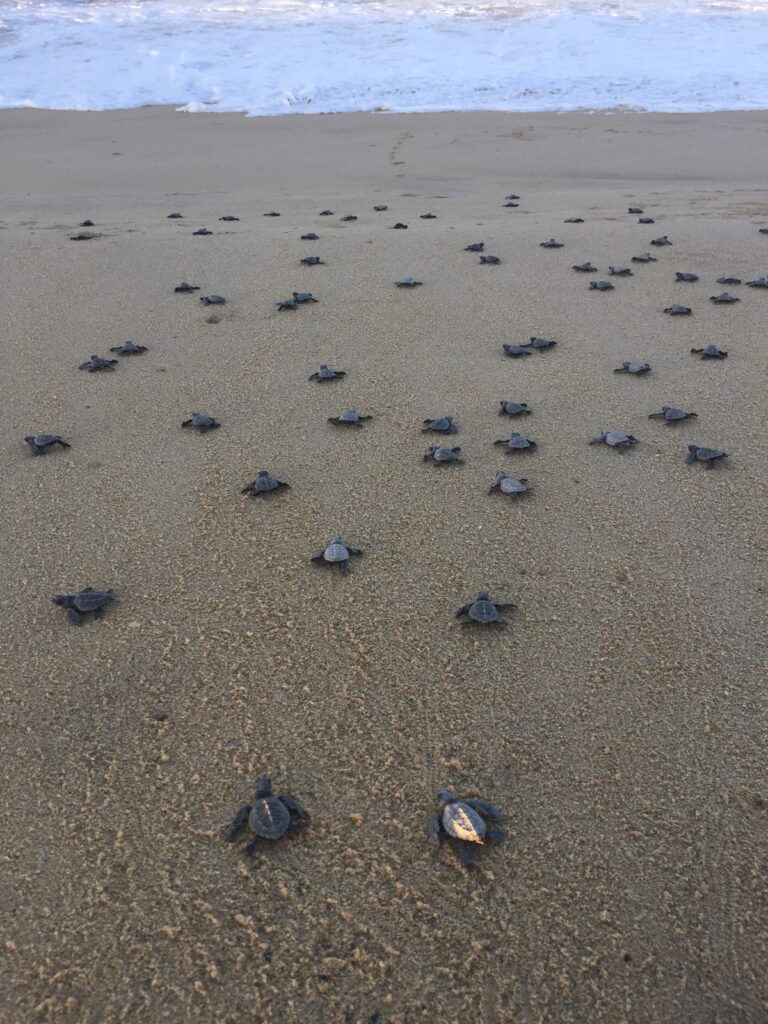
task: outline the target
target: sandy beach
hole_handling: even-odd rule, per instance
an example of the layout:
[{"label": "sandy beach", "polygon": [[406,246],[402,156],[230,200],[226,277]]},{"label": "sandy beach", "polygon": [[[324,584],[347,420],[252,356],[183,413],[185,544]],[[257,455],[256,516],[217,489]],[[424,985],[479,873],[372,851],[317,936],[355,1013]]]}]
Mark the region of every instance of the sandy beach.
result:
[{"label": "sandy beach", "polygon": [[[280,1024],[763,1024],[768,1018],[766,603],[766,399],[768,291],[734,285],[735,306],[711,304],[723,274],[750,280],[768,274],[768,132],[764,113],[668,115],[363,114],[258,118],[149,109],[99,113],[0,110],[2,545],[0,1011],[2,1023],[257,1022]],[[436,851],[425,834],[441,788],[494,801],[507,813],[505,844],[481,850],[475,870],[464,869],[447,841]],[[223,833],[262,772],[309,809],[311,827],[249,857]],[[508,629],[461,628],[453,613],[484,588],[517,606]],[[105,617],[74,629],[50,597],[89,586],[116,590]],[[454,415],[464,465],[426,465],[423,419]],[[337,533],[364,552],[345,577],[309,559]],[[79,372],[78,364],[131,338],[149,349],[107,373]],[[570,267],[585,261],[634,267],[603,294]],[[487,494],[497,468],[528,478],[532,492],[515,501]],[[265,468],[291,488],[253,501],[239,492]],[[558,341],[556,349],[511,361],[500,349],[536,335]],[[691,442],[730,453],[714,473],[683,461]],[[59,433],[73,446],[33,458],[23,436]],[[637,436],[628,453],[586,443],[605,427]],[[536,453],[509,454],[492,443],[518,429],[538,442]],[[325,421],[350,407],[374,417],[360,431],[340,431]],[[179,426],[196,409],[217,417],[222,428],[202,436]],[[697,418],[672,426],[647,418],[666,404],[697,412]],[[499,399],[527,402],[533,413],[521,420],[498,417]],[[278,313],[276,301],[309,290],[319,303]],[[729,352],[725,361],[701,362],[689,349],[713,343]],[[341,382],[309,383],[321,362],[348,372]],[[503,263],[487,267],[463,247],[481,240]],[[651,363],[647,377],[613,375],[626,359]],[[663,315],[672,302],[693,307],[690,318]],[[205,308],[197,296],[221,293],[227,305]],[[640,226],[627,207],[640,206],[656,223]],[[406,274],[424,282],[414,291],[393,287]],[[181,280],[201,287],[193,296],[173,293]],[[650,250],[659,261],[637,266],[629,258]],[[676,270],[699,274],[697,283],[675,283]],[[666,233],[674,245],[654,251],[649,241]]]}]

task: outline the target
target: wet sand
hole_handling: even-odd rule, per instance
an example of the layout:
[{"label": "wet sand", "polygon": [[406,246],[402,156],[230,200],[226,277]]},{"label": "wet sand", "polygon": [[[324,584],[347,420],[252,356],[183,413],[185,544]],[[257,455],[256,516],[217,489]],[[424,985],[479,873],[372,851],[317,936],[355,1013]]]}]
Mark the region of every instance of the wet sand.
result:
[{"label": "wet sand", "polygon": [[[754,1024],[768,1020],[766,857],[766,321],[768,292],[736,286],[736,306],[710,304],[724,273],[751,279],[768,273],[765,115],[369,115],[251,119],[150,110],[97,114],[0,112],[0,238],[3,250],[2,406],[2,807],[0,1019],[4,1022],[237,1021],[405,1024],[416,1022]],[[474,873],[464,870],[447,842],[435,853],[424,830],[442,787],[496,802],[508,813],[506,844],[482,850]],[[313,826],[248,859],[222,832],[263,771],[310,810]],[[675,243],[606,294],[592,292],[572,263],[624,264],[664,233]],[[482,588],[518,605],[507,631],[461,629],[452,614]],[[424,417],[455,415],[465,464],[438,468],[422,462]],[[73,629],[50,595],[87,586],[115,588],[117,599],[104,618]],[[345,578],[308,560],[336,532],[365,552]],[[129,338],[150,348],[108,374],[84,374],[77,364]],[[528,477],[534,489],[516,503],[486,494],[497,467]],[[683,464],[688,443],[724,448],[731,457],[713,473]],[[258,501],[238,493],[264,467],[292,488]],[[558,340],[556,349],[513,362],[500,347],[536,335]],[[24,434],[60,432],[73,448],[32,458]],[[627,455],[585,442],[606,426],[638,436]],[[539,442],[537,453],[510,457],[492,443],[517,429]],[[375,418],[359,431],[337,431],[325,419],[350,406]],[[227,297],[220,309],[172,292],[182,279]],[[193,409],[218,417],[223,427],[203,437],[179,427]],[[294,290],[312,290],[319,304],[280,314],[273,304]],[[672,428],[646,417],[668,403],[699,414]],[[500,398],[527,402],[534,414],[518,421],[496,416]],[[698,362],[689,348],[714,342],[730,353],[724,362]],[[641,379],[611,373],[626,359],[648,360],[653,373]],[[306,381],[322,361],[349,374],[326,386]],[[503,265],[483,266],[463,246],[482,239]],[[692,318],[669,318],[660,311],[675,301],[694,307]],[[87,217],[101,238],[70,243]],[[412,292],[392,286],[406,274],[425,282]],[[675,270],[698,272],[696,284],[674,284]],[[507,192],[522,195],[519,210],[501,208]],[[300,266],[306,254],[319,254],[327,266]],[[553,236],[566,246],[549,252],[537,244]],[[657,221],[638,226],[632,204]]]}]

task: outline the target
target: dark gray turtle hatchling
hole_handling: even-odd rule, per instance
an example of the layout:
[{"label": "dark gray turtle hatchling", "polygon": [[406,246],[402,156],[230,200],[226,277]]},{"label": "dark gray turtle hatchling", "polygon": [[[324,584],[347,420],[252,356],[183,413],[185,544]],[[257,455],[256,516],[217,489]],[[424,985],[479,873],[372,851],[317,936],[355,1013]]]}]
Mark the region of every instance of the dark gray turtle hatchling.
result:
[{"label": "dark gray turtle hatchling", "polygon": [[683,305],[678,304],[674,304],[669,307],[664,308],[664,312],[670,315],[680,316],[685,315],[691,315],[692,309]]},{"label": "dark gray turtle hatchling", "polygon": [[287,310],[297,310],[299,305],[297,301],[293,298],[282,300],[276,303],[278,311]]},{"label": "dark gray turtle hatchling", "polygon": [[715,468],[718,459],[728,458],[728,453],[721,450],[706,448],[692,444],[688,446],[688,454],[684,462],[689,465],[699,461],[705,462],[707,471]]},{"label": "dark gray turtle hatchling", "polygon": [[403,229],[407,229],[408,225],[401,222],[397,222],[397,223],[393,225],[393,229],[401,230]]},{"label": "dark gray turtle hatchling", "polygon": [[[768,288],[768,277],[761,277],[749,282],[748,280],[747,285],[750,287],[762,289]],[[721,283],[735,283],[734,281],[724,282],[721,279]]]},{"label": "dark gray turtle hatchling", "polygon": [[321,364],[319,370],[311,375],[308,379],[311,381],[324,381],[340,379],[346,376],[346,371],[330,369],[326,364]]},{"label": "dark gray turtle hatchling", "polygon": [[474,799],[460,800],[449,791],[442,791],[437,794],[439,812],[428,824],[428,836],[432,843],[439,847],[441,835],[445,835],[459,841],[458,856],[463,866],[470,868],[476,863],[476,848],[480,845],[486,845],[490,842],[501,843],[505,837],[503,830],[495,827],[489,829],[483,816],[496,821],[503,820],[503,814],[500,809],[485,801]]},{"label": "dark gray turtle hatchling", "polygon": [[300,304],[309,303],[316,303],[319,301],[311,293],[303,292],[293,292],[292,294],[295,302]]},{"label": "dark gray turtle hatchling", "polygon": [[768,234],[768,228],[759,228],[757,233]]},{"label": "dark gray turtle hatchling", "polygon": [[500,258],[496,256],[487,254],[481,254],[479,258],[479,263],[482,264],[497,265],[501,263]]},{"label": "dark gray turtle hatchling", "polygon": [[351,222],[357,220],[357,216],[348,214],[348,215],[343,216],[339,219],[343,222]]},{"label": "dark gray turtle hatchling", "polygon": [[437,215],[434,214],[430,212],[428,212],[423,214],[419,215],[420,219],[437,219]]},{"label": "dark gray turtle hatchling", "polygon": [[[738,285],[742,284],[742,279],[732,275],[727,275],[718,278],[717,283],[728,285]],[[768,287],[768,279],[762,278],[766,282],[765,286]],[[755,282],[747,282],[747,284],[755,285]]]},{"label": "dark gray turtle hatchling", "polygon": [[93,221],[89,219],[87,219],[82,222],[80,222],[79,227],[83,228],[84,227],[91,227],[95,226]]},{"label": "dark gray turtle hatchling", "polygon": [[572,268],[573,270],[584,273],[592,273],[597,272],[597,268],[590,262],[586,262],[578,265],[573,265]]},{"label": "dark gray turtle hatchling", "polygon": [[283,488],[289,488],[290,485],[271,476],[269,472],[265,470],[260,470],[257,475],[256,479],[249,483],[241,490],[240,494],[247,494],[252,497],[267,494]]},{"label": "dark gray turtle hatchling", "polygon": [[658,247],[672,245],[672,242],[668,238],[668,236],[664,235],[652,240],[651,244]]},{"label": "dark gray turtle hatchling", "polygon": [[738,297],[734,297],[727,292],[720,293],[722,294],[710,296],[710,301],[717,304],[733,304],[741,301]]},{"label": "dark gray turtle hatchling", "polygon": [[642,208],[634,207],[629,207],[627,213],[637,215],[642,215],[644,211]]},{"label": "dark gray turtle hatchling", "polygon": [[456,611],[455,618],[463,620],[462,625],[468,625],[473,623],[486,624],[509,625],[507,621],[500,617],[499,612],[516,606],[511,603],[505,603],[493,602],[489,592],[484,590],[480,592],[475,600],[463,606]]},{"label": "dark gray turtle hatchling", "polygon": [[72,236],[69,236],[71,240],[75,241],[90,240],[100,237],[99,235],[92,233],[86,232],[82,232]]},{"label": "dark gray turtle hatchling", "polygon": [[182,282],[180,285],[175,287],[174,290],[175,293],[191,293],[201,289],[199,286],[193,286],[186,282]]},{"label": "dark gray turtle hatchling", "polygon": [[411,277],[407,277],[395,282],[396,286],[400,288],[412,288],[417,287],[422,285],[422,282],[415,279]]},{"label": "dark gray turtle hatchling", "polygon": [[327,547],[322,551],[312,556],[311,560],[317,564],[330,566],[337,565],[342,573],[347,573],[351,571],[348,563],[350,556],[358,556],[363,554],[362,550],[345,544],[340,536],[336,535],[331,540]]},{"label": "dark gray turtle hatchling", "polygon": [[518,403],[513,401],[503,400],[499,400],[500,407],[498,415],[502,416],[506,415],[511,417],[532,414],[526,403]]},{"label": "dark gray turtle hatchling", "polygon": [[300,236],[300,240],[319,240],[319,235],[314,232],[309,232]]},{"label": "dark gray turtle hatchling", "polygon": [[388,210],[388,205],[375,205],[372,209],[376,212],[384,212]]},{"label": "dark gray turtle hatchling", "polygon": [[324,261],[323,261],[317,256],[311,256],[311,255],[301,259],[301,263],[308,266],[325,265]]},{"label": "dark gray turtle hatchling", "polygon": [[628,362],[623,362],[622,367],[614,370],[614,373],[624,373],[634,375],[643,375],[648,373],[652,370],[650,364],[643,362],[638,362],[630,361]]},{"label": "dark gray turtle hatchling", "polygon": [[174,212],[168,215],[167,214],[167,219],[182,219],[183,215],[179,212]]},{"label": "dark gray turtle hatchling", "polygon": [[364,422],[372,419],[372,415],[358,415],[355,410],[344,410],[338,417],[329,417],[327,422],[337,425],[347,427],[362,427]]},{"label": "dark gray turtle hatchling", "polygon": [[446,465],[453,462],[462,463],[464,460],[459,457],[460,447],[456,447],[448,448],[433,444],[423,456],[423,461],[431,461],[437,465]]},{"label": "dark gray turtle hatchling", "polygon": [[663,406],[660,412],[650,414],[648,418],[658,418],[662,419],[667,423],[675,423],[690,418],[695,418],[698,414],[691,412],[686,412],[679,408],[668,406]]},{"label": "dark gray turtle hatchling", "polygon": [[473,252],[482,252],[484,248],[484,242],[470,244],[465,247],[464,251]]},{"label": "dark gray turtle hatchling", "polygon": [[262,776],[257,779],[253,805],[243,805],[228,828],[226,836],[228,842],[234,842],[242,828],[247,825],[253,837],[244,848],[247,854],[251,855],[262,840],[276,841],[288,832],[305,827],[309,824],[309,816],[305,809],[289,794],[273,795],[271,781],[268,777]]},{"label": "dark gray turtle hatchling", "polygon": [[222,295],[214,294],[200,297],[200,301],[206,306],[213,305],[221,305],[226,303],[226,299]]},{"label": "dark gray turtle hatchling", "polygon": [[89,587],[75,594],[57,594],[52,599],[54,604],[68,609],[68,620],[72,625],[82,625],[82,615],[91,614],[96,618],[100,618],[103,614],[105,609],[114,599],[114,594],[112,590],[102,591],[97,591]]},{"label": "dark gray turtle hatchling", "polygon": [[59,435],[41,434],[25,436],[24,441],[30,446],[33,455],[42,455],[47,450],[57,445],[63,448],[71,448],[71,445],[67,442]]},{"label": "dark gray turtle hatchling", "polygon": [[206,228],[202,228],[193,232],[193,235],[198,236],[204,236],[211,235],[214,233]]},{"label": "dark gray turtle hatchling", "polygon": [[513,201],[509,201],[503,204],[504,209],[505,208],[518,208],[519,204]]},{"label": "dark gray turtle hatchling", "polygon": [[204,433],[210,430],[219,428],[221,425],[216,419],[200,412],[192,412],[190,417],[181,424],[183,428],[190,427],[196,428],[200,433]]},{"label": "dark gray turtle hatchling", "polygon": [[518,200],[522,197],[516,194],[510,194],[504,197],[506,201],[513,201]]},{"label": "dark gray turtle hatchling", "polygon": [[545,351],[557,345],[558,342],[535,336],[531,336],[529,343],[532,348],[539,351]]},{"label": "dark gray turtle hatchling", "polygon": [[693,273],[689,272],[676,272],[675,277],[676,282],[695,282],[699,280],[699,276]]},{"label": "dark gray turtle hatchling", "polygon": [[516,478],[501,470],[496,470],[495,481],[489,488],[489,495],[498,492],[512,498],[516,498],[530,490],[528,483],[527,478]]},{"label": "dark gray turtle hatchling", "polygon": [[83,369],[93,372],[104,370],[114,370],[118,362],[116,359],[106,359],[93,354],[89,360],[79,365],[79,369]]},{"label": "dark gray turtle hatchling", "polygon": [[457,434],[458,428],[453,422],[452,416],[446,416],[437,418],[428,418],[423,420],[424,425],[421,432],[433,432],[441,434]]},{"label": "dark gray turtle hatchling", "polygon": [[527,356],[531,354],[531,349],[530,345],[514,345],[506,343],[502,346],[505,355],[511,358],[518,358],[523,356]]},{"label": "dark gray turtle hatchling", "polygon": [[519,433],[513,432],[509,438],[496,440],[493,445],[497,446],[504,445],[509,452],[524,451],[534,451],[538,447],[537,443],[531,440]]},{"label": "dark gray turtle hatchling", "polygon": [[649,217],[643,217],[638,220],[639,224],[647,225],[654,224],[655,220]]},{"label": "dark gray turtle hatchling", "polygon": [[621,266],[616,266],[612,265],[608,267],[609,271],[609,274],[615,276],[632,276],[633,272],[630,268]]},{"label": "dark gray turtle hatchling", "polygon": [[321,211],[320,211],[319,215],[322,216],[333,216],[335,212],[329,209],[325,209]]},{"label": "dark gray turtle hatchling", "polygon": [[600,435],[591,439],[588,443],[592,445],[600,443],[616,448],[622,452],[636,444],[637,440],[633,435],[629,435],[622,432],[607,430],[601,430]]},{"label": "dark gray turtle hatchling", "polygon": [[279,217],[280,213],[276,211],[272,210],[267,212],[263,214],[263,216],[268,217]]},{"label": "dark gray turtle hatchling", "polygon": [[551,248],[558,248],[563,247],[564,243],[557,242],[553,237],[547,241],[540,243],[540,247]]},{"label": "dark gray turtle hatchling", "polygon": [[219,221],[226,222],[235,222],[240,221],[238,217],[231,215],[226,215],[219,217]]},{"label": "dark gray turtle hatchling", "polygon": [[696,354],[700,354],[702,360],[721,360],[727,358],[729,352],[719,349],[715,344],[710,344],[705,347],[699,348],[691,348],[691,353]]},{"label": "dark gray turtle hatchling", "polygon": [[654,257],[648,253],[644,253],[637,256],[631,257],[631,262],[641,263],[644,264],[652,262],[658,262],[657,258]]},{"label": "dark gray turtle hatchling", "polygon": [[584,223],[583,218],[577,217],[572,217],[566,219],[563,223]]},{"label": "dark gray turtle hatchling", "polygon": [[603,291],[614,290],[614,286],[611,282],[603,280],[590,281],[589,288],[591,290],[598,290]]},{"label": "dark gray turtle hatchling", "polygon": [[129,340],[118,346],[111,347],[109,351],[118,353],[122,355],[141,354],[148,350],[147,346],[139,345],[133,341]]}]

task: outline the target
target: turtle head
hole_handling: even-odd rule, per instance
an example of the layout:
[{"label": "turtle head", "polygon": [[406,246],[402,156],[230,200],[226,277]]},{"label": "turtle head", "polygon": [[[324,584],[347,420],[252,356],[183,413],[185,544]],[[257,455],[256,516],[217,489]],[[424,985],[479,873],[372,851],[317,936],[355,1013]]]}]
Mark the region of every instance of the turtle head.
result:
[{"label": "turtle head", "polygon": [[336,544],[341,544],[343,543],[342,538],[340,535],[334,535],[331,539],[330,543],[331,545]]},{"label": "turtle head", "polygon": [[73,596],[65,594],[56,594],[52,599],[53,603],[59,606],[66,607],[71,607],[73,602]]},{"label": "turtle head", "polygon": [[272,792],[271,779],[267,776],[261,776],[256,779],[255,794],[255,799],[259,799],[270,796]]},{"label": "turtle head", "polygon": [[446,806],[449,804],[457,801],[456,796],[449,791],[445,790],[442,790],[437,793],[437,798],[441,808]]},{"label": "turtle head", "polygon": [[490,593],[486,590],[482,590],[484,591],[479,592],[477,599],[479,601],[490,601]]},{"label": "turtle head", "polygon": [[698,446],[694,444],[690,444],[686,447],[688,447],[688,451],[694,454],[698,451],[699,446]]},{"label": "turtle head", "polygon": [[268,471],[264,470],[260,470],[257,475],[259,476],[257,477],[263,478],[269,475]]}]

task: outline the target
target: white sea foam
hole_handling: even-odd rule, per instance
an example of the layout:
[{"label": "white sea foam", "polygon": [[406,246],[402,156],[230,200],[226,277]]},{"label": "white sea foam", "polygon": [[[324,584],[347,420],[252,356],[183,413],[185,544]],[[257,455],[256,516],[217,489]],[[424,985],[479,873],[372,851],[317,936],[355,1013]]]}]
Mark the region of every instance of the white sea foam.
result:
[{"label": "white sea foam", "polygon": [[409,111],[479,109],[544,110],[628,108],[673,111],[768,108],[768,0],[417,0],[242,0],[229,3],[158,0],[63,0],[44,2],[0,0],[0,106],[82,109],[106,109],[165,103],[187,110],[241,110],[253,114],[347,111],[382,109]]}]

